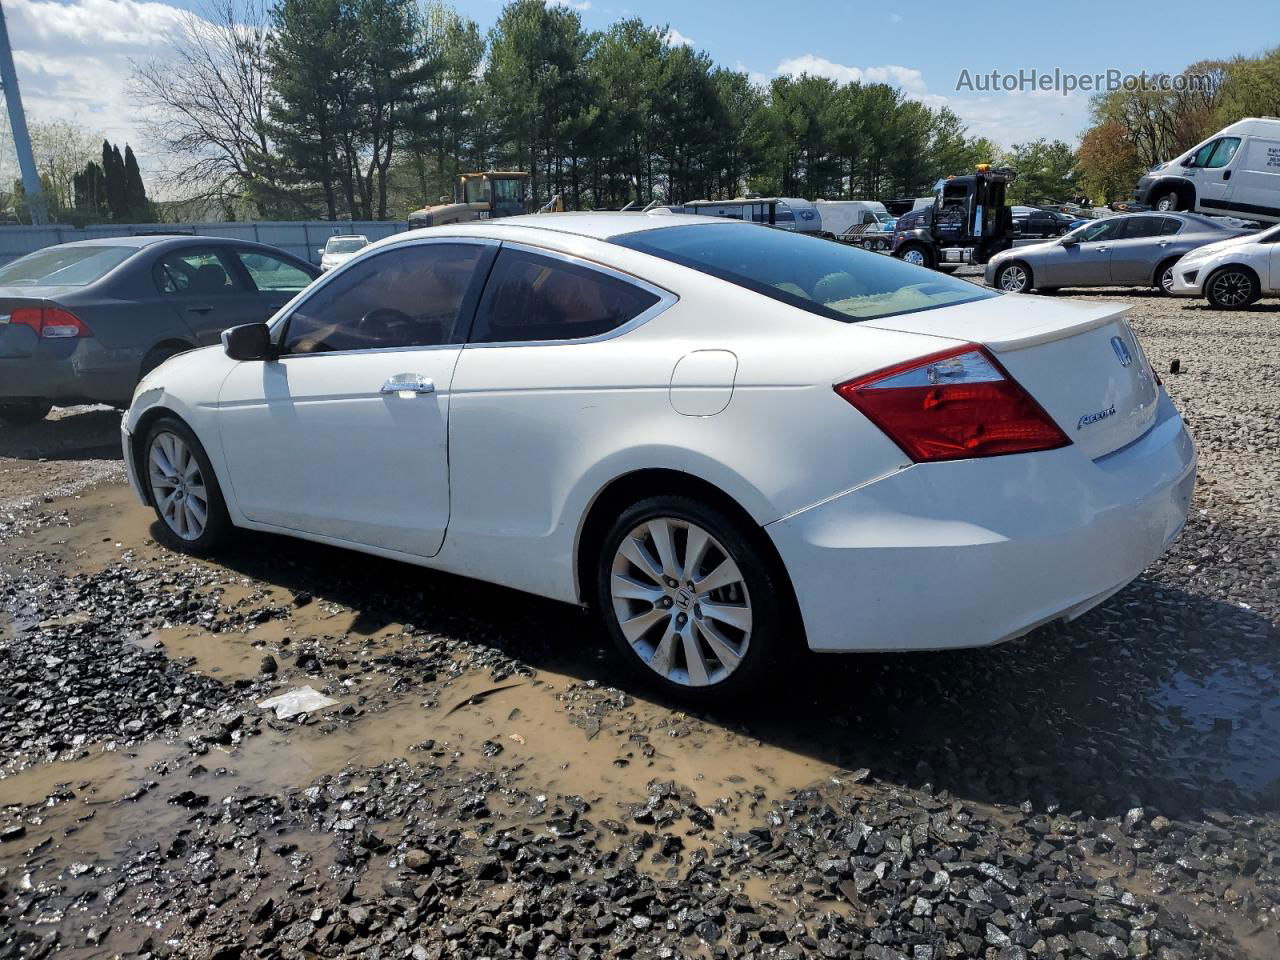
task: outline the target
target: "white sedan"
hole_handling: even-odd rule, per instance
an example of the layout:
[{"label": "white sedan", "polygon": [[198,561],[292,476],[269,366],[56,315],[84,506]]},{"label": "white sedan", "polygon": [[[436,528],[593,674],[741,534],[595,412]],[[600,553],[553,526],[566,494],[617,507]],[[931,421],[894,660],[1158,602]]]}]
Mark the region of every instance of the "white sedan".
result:
[{"label": "white sedan", "polygon": [[919,650],[990,645],[1088,610],[1135,578],[1182,529],[1195,476],[1195,446],[1117,307],[994,293],[964,281],[818,238],[709,217],[566,213],[422,229],[376,243],[299,295],[269,322],[228,330],[222,347],[182,353],[143,378],[123,424],[126,459],[135,493],[157,510],[160,534],[176,548],[208,552],[240,527],[354,548],[594,608],[628,661],[668,693],[699,702],[742,694],[799,644],[821,651]]},{"label": "white sedan", "polygon": [[1262,296],[1280,294],[1280,227],[1274,227],[1262,232],[1247,234],[1200,247],[1184,255],[1173,267],[1173,281],[1169,292],[1176,296],[1205,297],[1212,306],[1219,309],[1241,309],[1251,305]]}]

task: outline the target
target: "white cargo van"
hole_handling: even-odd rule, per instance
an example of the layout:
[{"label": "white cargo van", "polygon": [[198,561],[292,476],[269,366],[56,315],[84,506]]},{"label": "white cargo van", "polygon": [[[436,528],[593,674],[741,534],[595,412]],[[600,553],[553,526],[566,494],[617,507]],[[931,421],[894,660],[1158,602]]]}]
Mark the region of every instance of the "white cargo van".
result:
[{"label": "white cargo van", "polygon": [[1136,201],[1162,211],[1196,211],[1213,215],[1237,215],[1260,221],[1280,222],[1280,118],[1245,118],[1226,127],[1179,157],[1155,167],[1139,180],[1135,193]]}]

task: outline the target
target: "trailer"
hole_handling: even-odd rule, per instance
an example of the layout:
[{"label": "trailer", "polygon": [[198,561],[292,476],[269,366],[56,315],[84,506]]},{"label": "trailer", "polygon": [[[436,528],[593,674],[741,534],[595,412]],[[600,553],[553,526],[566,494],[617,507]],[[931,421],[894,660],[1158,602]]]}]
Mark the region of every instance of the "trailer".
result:
[{"label": "trailer", "polygon": [[820,218],[822,232],[831,238],[878,252],[887,252],[891,245],[893,217],[882,202],[865,200],[818,200],[814,202]]}]

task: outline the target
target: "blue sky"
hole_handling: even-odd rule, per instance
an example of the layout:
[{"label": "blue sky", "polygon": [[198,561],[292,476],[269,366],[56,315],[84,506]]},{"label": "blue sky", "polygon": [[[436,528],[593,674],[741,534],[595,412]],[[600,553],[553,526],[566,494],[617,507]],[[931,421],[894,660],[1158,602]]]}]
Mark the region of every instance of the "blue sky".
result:
[{"label": "blue sky", "polygon": [[[585,27],[599,30],[620,17],[637,16],[656,26],[670,27],[670,42],[689,42],[726,66],[742,69],[762,83],[781,73],[811,72],[841,79],[887,80],[923,102],[954,108],[975,135],[987,136],[1005,146],[1043,136],[1073,141],[1088,123],[1088,94],[983,92],[956,90],[962,70],[972,75],[1035,69],[1075,73],[1176,71],[1197,60],[1258,53],[1280,42],[1280,1],[1236,0],[1230,5],[1174,0],[1140,4],[1087,0],[1046,3],[1006,0],[964,3],[922,0],[909,4],[809,0],[714,2],[663,0],[627,5],[608,0],[558,0],[580,11]],[[4,6],[30,120],[68,119],[135,147],[146,170],[156,170],[164,159],[151,151],[125,87],[131,60],[163,55],[165,37],[175,31],[184,8],[199,10],[202,0],[5,0]],[[453,6],[488,29],[501,11],[501,0],[457,0]]]}]

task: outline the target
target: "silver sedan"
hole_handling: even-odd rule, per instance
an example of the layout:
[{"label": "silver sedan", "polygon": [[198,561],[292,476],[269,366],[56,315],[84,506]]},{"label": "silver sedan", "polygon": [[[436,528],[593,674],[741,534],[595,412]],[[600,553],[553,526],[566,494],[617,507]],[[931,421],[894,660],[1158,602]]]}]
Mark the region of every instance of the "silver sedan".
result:
[{"label": "silver sedan", "polygon": [[1140,213],[1114,216],[1086,223],[1060,238],[1046,242],[1015,247],[997,254],[986,264],[985,283],[1006,292],[1024,293],[1035,289],[1045,293],[1064,287],[1109,286],[1145,286],[1169,294],[1172,283],[1172,268],[1181,256],[1198,247],[1247,232],[1194,213]]}]

